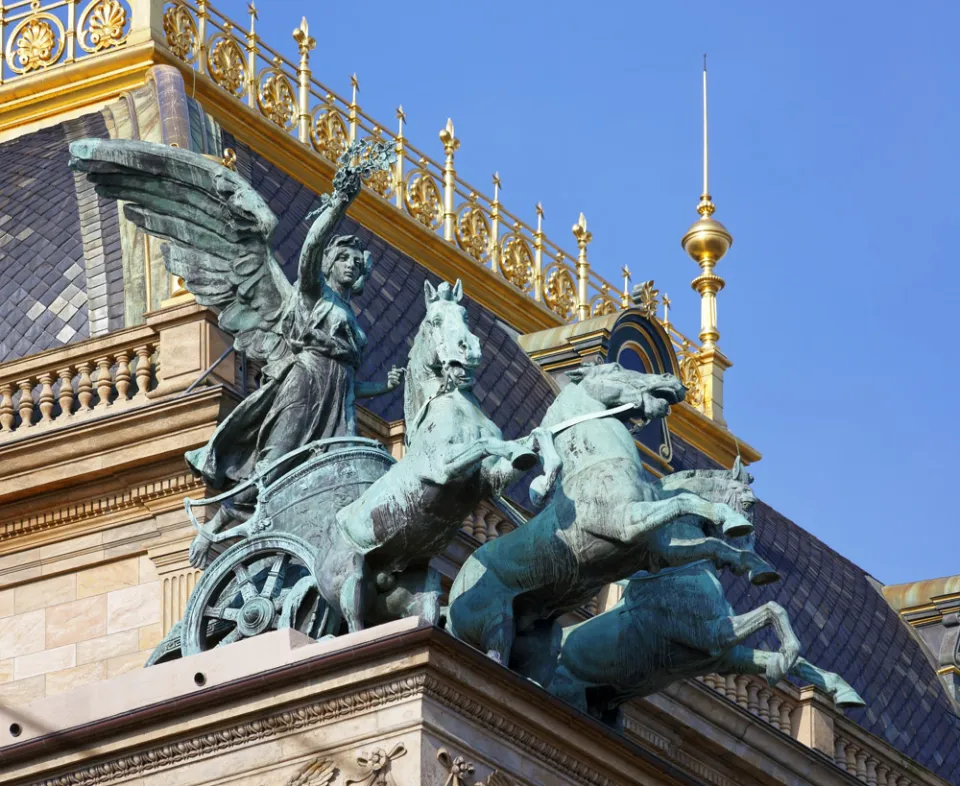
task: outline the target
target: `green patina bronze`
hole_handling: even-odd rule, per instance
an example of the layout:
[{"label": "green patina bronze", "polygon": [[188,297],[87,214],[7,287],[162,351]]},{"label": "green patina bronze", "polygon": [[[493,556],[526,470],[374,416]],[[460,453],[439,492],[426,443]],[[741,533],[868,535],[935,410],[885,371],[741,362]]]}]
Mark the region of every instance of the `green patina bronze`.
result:
[{"label": "green patina bronze", "polygon": [[[545,459],[546,481],[534,485],[534,495],[544,500],[544,508],[524,526],[483,545],[466,560],[451,589],[448,625],[452,633],[539,682],[552,671],[559,635],[558,616],[584,605],[606,585],[643,569],[655,570],[705,559],[738,572],[765,575],[768,567],[753,551],[736,549],[715,536],[678,541],[669,537],[667,525],[683,516],[696,515],[711,521],[727,534],[743,534],[753,529],[746,517],[724,504],[707,501],[689,492],[663,489],[643,468],[632,434],[620,418],[629,416],[647,422],[666,416],[669,406],[682,400],[685,390],[675,376],[642,374],[610,363],[567,372],[571,379],[549,409],[540,428],[554,435],[555,459]],[[619,417],[598,417],[610,411],[619,411]]]},{"label": "green patina bronze", "polygon": [[[405,370],[394,368],[382,385],[355,381],[366,340],[349,303],[369,276],[372,261],[356,237],[333,234],[366,176],[392,164],[394,152],[382,143],[355,142],[340,160],[332,194],[323,196],[300,254],[298,279],[291,285],[275,260],[269,243],[278,219],[248,183],[216,162],[190,152],[141,142],[85,140],[71,144],[73,168],[87,173],[102,196],[124,200],[126,216],[144,230],[165,240],[164,261],[201,303],[218,309],[220,325],[235,336],[235,347],[263,365],[263,384],[226,418],[205,447],[187,454],[188,463],[219,495],[185,504],[198,533],[189,553],[192,564],[205,567],[180,621],[153,653],[150,665],[281,628],[294,628],[316,639],[413,614],[439,624],[441,583],[429,561],[445,549],[483,498],[495,498],[540,461],[544,470],[530,485],[530,499],[540,511],[526,524],[480,547],[468,557],[452,585],[447,630],[585,711],[609,720],[623,700],[657,691],[678,679],[715,672],[763,674],[772,685],[789,673],[823,687],[840,707],[863,704],[846,681],[803,660],[786,611],[773,602],[737,616],[725,599],[716,572],[726,568],[760,585],[780,578],[753,550],[752,479],[739,463],[731,471],[681,471],[657,481],[644,469],[630,428],[664,417],[687,392],[675,376],[636,373],[613,363],[577,368],[538,428],[522,440],[505,440],[472,393],[482,348],[468,325],[461,283],[425,284],[426,313],[410,350],[403,393],[408,450],[398,463],[377,442],[356,436],[355,398],[383,393],[401,384]],[[560,630],[559,617],[582,606],[613,581],[626,588],[619,604],[585,623]],[[782,642],[777,653],[744,647],[746,637],[770,624]],[[216,517],[202,527],[192,514],[195,505],[220,505]]]},{"label": "green patina bronze", "polygon": [[[557,669],[548,677],[547,689],[580,709],[610,720],[620,702],[657,692],[678,679],[712,674],[761,674],[772,686],[789,674],[822,688],[839,707],[864,706],[861,697],[839,675],[820,669],[799,656],[800,646],[785,610],[774,601],[738,616],[725,598],[714,566],[707,560],[656,573],[637,574],[624,583],[624,595],[613,608],[585,622],[564,629]],[[738,461],[732,470],[704,470],[680,472],[664,477],[660,485],[667,490],[691,492],[705,499],[724,503],[746,514],[757,500],[749,485],[752,479]],[[716,530],[710,521],[696,516],[685,516],[670,523],[662,532],[674,542],[692,542]],[[768,652],[747,647],[742,642],[765,626],[773,626],[782,644],[778,652]],[[752,550],[753,534],[739,539],[741,547]],[[757,578],[765,583],[779,578],[771,572]]]},{"label": "green patina bronze", "polygon": [[[223,421],[205,447],[187,454],[187,463],[215,489],[231,488],[256,474],[269,484],[263,470],[292,451],[318,439],[356,435],[355,397],[385,393],[400,384],[403,370],[394,369],[384,384],[359,383],[354,380],[367,339],[350,306],[351,296],[362,291],[373,262],[357,237],[333,233],[371,171],[390,167],[395,155],[387,145],[356,142],[342,155],[332,194],[324,196],[301,251],[296,282],[289,283],[274,256],[270,241],[278,219],[247,180],[218,163],[193,152],[140,141],[87,139],[71,143],[71,167],[87,174],[101,196],[125,201],[124,215],[144,231],[168,241],[162,248],[169,273],[180,276],[199,304],[218,308],[220,326],[235,336],[235,348],[262,365],[262,384]],[[192,564],[203,568],[214,533],[253,514],[256,488],[252,487],[224,502],[215,518],[198,535],[189,553]]]}]

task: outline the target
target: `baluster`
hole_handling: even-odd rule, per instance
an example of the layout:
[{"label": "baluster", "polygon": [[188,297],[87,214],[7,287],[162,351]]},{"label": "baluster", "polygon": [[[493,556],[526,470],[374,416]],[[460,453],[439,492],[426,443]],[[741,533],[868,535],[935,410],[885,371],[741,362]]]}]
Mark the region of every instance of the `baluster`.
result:
[{"label": "baluster", "polygon": [[581,212],[578,223],[573,226],[572,231],[577,241],[579,252],[576,267],[578,286],[578,295],[577,316],[579,322],[589,318],[588,283],[590,266],[587,257],[587,246],[592,240],[592,233],[588,231],[585,215]]},{"label": "baluster", "polygon": [[4,45],[4,30],[5,24],[4,9],[0,3],[0,84],[3,84],[4,78],[5,58],[3,54],[5,50]]},{"label": "baluster", "polygon": [[58,395],[61,411],[61,418],[69,418],[72,414],[74,398],[72,383],[73,371],[71,367],[66,367],[57,371],[57,375],[60,380],[60,387]]},{"label": "baluster", "polygon": [[117,354],[116,359],[118,366],[116,374],[117,402],[128,402],[130,398],[128,394],[131,378],[129,363],[130,354],[126,350]]},{"label": "baluster", "polygon": [[717,689],[718,675],[714,674],[708,674],[703,677],[702,682],[710,688],[716,691]]},{"label": "baluster", "polygon": [[31,379],[20,380],[16,383],[21,393],[18,409],[21,417],[21,428],[27,428],[31,427],[33,419],[33,400],[32,393],[33,383]]},{"label": "baluster", "polygon": [[769,691],[764,688],[761,688],[758,693],[758,714],[762,721],[769,722],[770,720],[770,703],[771,695]]},{"label": "baluster", "polygon": [[877,766],[879,763],[874,757],[868,757],[866,761],[866,780],[867,786],[877,786],[878,782],[877,771]]},{"label": "baluster", "polygon": [[542,204],[538,202],[536,207],[537,219],[537,228],[534,234],[534,297],[537,302],[542,302],[544,285],[543,276],[543,248],[544,234],[542,227],[544,216],[544,212]]},{"label": "baluster", "polygon": [[202,74],[206,74],[208,70],[207,65],[207,34],[208,4],[207,0],[197,0],[197,30],[198,48],[196,64],[198,71]]},{"label": "baluster", "polygon": [[68,0],[67,5],[67,20],[65,33],[66,43],[66,55],[65,62],[70,63],[74,62],[76,58],[76,4],[77,0]]},{"label": "baluster", "polygon": [[150,366],[150,348],[147,344],[136,347],[133,351],[137,357],[135,371],[136,384],[138,388],[136,398],[141,399],[146,399],[150,384],[152,374]]},{"label": "baluster", "polygon": [[456,172],[454,166],[454,155],[460,146],[460,142],[455,136],[453,121],[448,118],[446,127],[438,134],[444,146],[445,156],[445,163],[443,171],[444,194],[443,205],[443,233],[444,239],[451,242],[455,241],[456,225],[456,214],[454,209],[456,180]]},{"label": "baluster", "polygon": [[735,679],[736,690],[734,701],[740,706],[746,708],[748,705],[748,695],[747,691],[748,677],[739,674]]},{"label": "baluster", "polygon": [[884,764],[878,762],[877,771],[877,782],[878,786],[890,786],[888,779],[891,770]]},{"label": "baluster", "polygon": [[256,95],[257,85],[256,81],[257,61],[257,46],[256,48],[257,37],[255,29],[255,23],[258,18],[258,14],[254,3],[252,1],[248,7],[248,12],[250,16],[250,25],[249,32],[246,38],[247,60],[247,102],[249,107],[256,107]]},{"label": "baluster", "polygon": [[725,697],[730,700],[736,702],[737,687],[736,682],[737,675],[733,674],[727,674],[724,679],[724,688],[722,692]]},{"label": "baluster", "polygon": [[834,763],[840,768],[846,770],[846,740],[838,735],[835,739],[835,748]]},{"label": "baluster", "polygon": [[856,775],[856,759],[859,749],[854,745],[848,741],[846,749],[846,757],[845,768],[848,773],[852,775]]},{"label": "baluster", "polygon": [[316,40],[309,35],[308,22],[303,16],[300,26],[293,31],[293,36],[298,48],[300,59],[297,71],[298,81],[299,114],[298,125],[299,141],[307,145],[310,141],[311,125],[310,104],[310,80],[309,54],[316,46]]},{"label": "baluster", "polygon": [[462,524],[461,528],[464,532],[472,537],[473,535],[475,523],[475,515],[471,512],[464,520]]},{"label": "baluster", "polygon": [[784,729],[782,725],[780,712],[782,703],[782,698],[772,693],[769,700],[769,709],[768,711],[769,721],[772,726],[780,731],[789,733],[789,728]]},{"label": "baluster", "polygon": [[87,412],[91,410],[92,392],[93,387],[91,377],[92,366],[88,360],[78,364],[79,381],[78,379],[78,399],[80,403],[80,407],[79,412]]},{"label": "baluster", "polygon": [[496,539],[500,534],[498,528],[502,523],[504,519],[493,513],[488,513],[485,520],[487,520],[485,534],[487,542],[488,541]]},{"label": "baluster", "polygon": [[750,713],[754,714],[758,714],[759,708],[758,696],[760,687],[755,681],[751,680],[747,686],[747,708]]},{"label": "baluster", "polygon": [[491,227],[489,252],[490,260],[490,268],[494,273],[499,272],[500,267],[499,262],[500,251],[499,238],[500,231],[499,226],[500,210],[499,195],[499,190],[501,183],[498,173],[494,173],[493,177],[494,193],[494,197],[491,207]]},{"label": "baluster", "polygon": [[489,514],[487,511],[481,510],[475,514],[473,535],[481,544],[486,542],[487,538],[487,528],[486,519]]},{"label": "baluster", "polygon": [[98,369],[96,384],[99,401],[96,408],[100,410],[105,409],[109,406],[109,401],[112,388],[112,382],[110,372],[111,361],[109,357],[105,356],[98,358],[94,361]]},{"label": "baluster", "polygon": [[405,187],[404,178],[404,143],[403,128],[405,120],[405,114],[401,104],[396,111],[396,118],[398,119],[399,127],[395,148],[397,159],[395,166],[395,203],[398,208],[403,209]]},{"label": "baluster", "polygon": [[784,700],[781,705],[780,710],[780,727],[783,732],[792,736],[793,732],[792,716],[794,709],[794,705],[791,703]]},{"label": "baluster", "polygon": [[7,382],[0,385],[0,431],[7,433],[13,432],[13,424],[15,419],[13,401],[14,387],[12,383]]},{"label": "baluster", "polygon": [[47,424],[53,421],[52,413],[54,408],[55,400],[53,389],[54,375],[52,372],[45,372],[39,375],[39,380],[41,387],[41,391],[39,397],[39,408],[41,416],[40,423]]},{"label": "baluster", "polygon": [[856,756],[855,773],[856,777],[862,781],[866,781],[866,764],[867,752],[861,749],[857,751]]},{"label": "baluster", "polygon": [[348,114],[349,124],[349,142],[355,141],[357,136],[358,114],[358,109],[357,96],[359,89],[359,83],[356,72],[351,76],[352,98]]}]

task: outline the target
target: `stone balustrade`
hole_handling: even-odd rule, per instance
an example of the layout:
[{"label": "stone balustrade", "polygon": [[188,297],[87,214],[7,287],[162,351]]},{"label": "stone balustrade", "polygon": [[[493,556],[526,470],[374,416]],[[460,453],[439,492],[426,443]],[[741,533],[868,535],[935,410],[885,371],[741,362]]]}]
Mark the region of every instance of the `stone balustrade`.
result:
[{"label": "stone balustrade", "polygon": [[868,786],[916,786],[942,783],[936,777],[908,762],[903,756],[880,740],[865,732],[834,709],[827,698],[811,687],[799,689],[786,682],[772,688],[762,678],[751,675],[721,675],[711,674],[697,680],[778,730],[821,752],[833,761],[835,765]]},{"label": "stone balustrade", "polygon": [[147,401],[149,392],[156,387],[158,368],[157,348],[159,336],[149,331],[136,329],[114,333],[106,339],[96,339],[0,366],[0,441],[24,436],[37,430],[76,421],[83,418]]}]

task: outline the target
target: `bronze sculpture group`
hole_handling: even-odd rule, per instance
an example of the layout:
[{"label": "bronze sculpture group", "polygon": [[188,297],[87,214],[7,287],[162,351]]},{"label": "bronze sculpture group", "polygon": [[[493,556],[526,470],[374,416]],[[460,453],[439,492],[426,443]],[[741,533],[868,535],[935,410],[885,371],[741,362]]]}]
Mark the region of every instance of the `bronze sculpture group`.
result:
[{"label": "bronze sculpture group", "polygon": [[[737,616],[726,602],[716,574],[726,568],[761,585],[779,576],[752,548],[750,476],[738,464],[732,471],[689,471],[654,479],[644,468],[627,424],[662,419],[687,393],[676,376],[637,373],[610,362],[575,369],[538,428],[522,440],[505,440],[472,393],[482,348],[468,325],[461,284],[425,285],[426,310],[404,370],[393,368],[383,384],[355,380],[366,341],[349,302],[361,290],[373,264],[357,238],[333,234],[367,175],[390,166],[394,155],[388,145],[354,142],[340,159],[332,194],[323,196],[301,252],[296,283],[288,282],[270,247],[277,218],[248,182],[214,160],[183,150],[134,141],[82,140],[71,145],[73,168],[86,173],[102,196],[123,200],[125,216],[145,231],[164,239],[164,262],[201,304],[218,309],[220,326],[234,336],[235,348],[262,366],[262,384],[223,421],[205,447],[187,454],[187,462],[218,494],[186,505],[198,532],[190,551],[191,563],[204,569],[180,622],[153,653],[151,665],[280,628],[294,628],[318,639],[413,614],[438,625],[583,710],[608,719],[623,700],[657,691],[678,678],[718,672],[756,673],[774,684],[790,672],[827,690],[839,706],[863,703],[841,678],[804,661],[785,611],[774,602]],[[429,561],[447,548],[466,518],[484,498],[494,498],[539,463],[543,471],[530,485],[530,501],[539,510],[527,523],[479,547],[464,563],[442,608],[442,585]],[[357,437],[355,399],[395,389],[403,382],[406,454],[396,462],[375,441]],[[581,624],[562,628],[559,620],[613,582],[624,586],[620,603]],[[773,625],[782,645],[776,653],[748,649],[742,641],[765,625]],[[220,506],[212,519],[201,526],[192,511],[199,504]]]}]

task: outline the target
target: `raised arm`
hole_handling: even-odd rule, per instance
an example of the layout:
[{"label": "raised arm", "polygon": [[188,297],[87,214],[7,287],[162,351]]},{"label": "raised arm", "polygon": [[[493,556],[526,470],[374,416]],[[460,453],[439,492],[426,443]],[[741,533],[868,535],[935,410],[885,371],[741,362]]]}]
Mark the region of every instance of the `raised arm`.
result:
[{"label": "raised arm", "polygon": [[396,160],[396,152],[391,144],[384,142],[374,142],[366,139],[353,142],[338,159],[338,168],[333,180],[334,191],[324,201],[311,227],[301,252],[299,267],[299,286],[302,292],[315,300],[319,297],[323,287],[322,264],[323,252],[336,227],[361,189],[363,180],[378,170],[388,171]]},{"label": "raised arm", "polygon": [[320,296],[323,287],[322,264],[323,253],[337,226],[345,214],[356,193],[351,194],[335,190],[325,201],[312,225],[302,248],[299,262],[298,283],[302,293],[315,300]]}]

